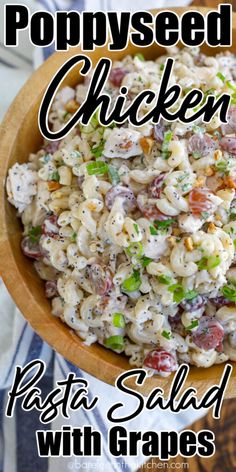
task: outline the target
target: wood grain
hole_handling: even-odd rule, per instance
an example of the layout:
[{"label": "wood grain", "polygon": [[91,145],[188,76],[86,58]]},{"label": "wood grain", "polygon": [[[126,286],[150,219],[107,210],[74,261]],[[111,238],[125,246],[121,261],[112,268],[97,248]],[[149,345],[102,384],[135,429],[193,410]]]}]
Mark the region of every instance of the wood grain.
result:
[{"label": "wood grain", "polygon": [[202,419],[194,423],[190,428],[192,431],[198,432],[202,429],[208,429],[214,432],[216,440],[215,439],[216,453],[210,458],[204,458],[197,457],[186,459],[179,456],[164,463],[155,458],[150,459],[144,466],[140,468],[138,472],[162,470],[182,470],[192,472],[232,472],[236,471],[236,448],[235,435],[236,413],[236,400],[226,400],[223,405],[220,420],[214,420],[210,413]]},{"label": "wood grain", "polygon": [[[215,433],[216,441],[216,452],[213,457],[208,459],[196,458],[192,458],[188,460],[184,459],[179,456],[171,460],[164,464],[171,470],[183,470],[193,472],[232,472],[236,471],[236,445],[235,436],[236,414],[236,400],[225,400],[223,406],[220,420],[216,420],[212,419],[211,413],[202,419],[194,423],[190,428],[197,432],[203,429],[210,429]],[[144,467],[140,468],[139,472],[160,470],[167,470],[158,459],[153,458],[146,463]],[[208,7],[217,7],[219,3],[214,0],[195,0],[192,5],[198,5]],[[234,10],[236,10],[236,0],[231,1]],[[220,3],[229,3],[227,0]]]},{"label": "wood grain", "polygon": [[231,2],[227,0],[218,1],[212,0],[194,0],[192,3],[192,5],[208,7],[209,8],[217,8],[220,3],[231,3],[234,11],[236,11],[236,0],[232,0]]}]

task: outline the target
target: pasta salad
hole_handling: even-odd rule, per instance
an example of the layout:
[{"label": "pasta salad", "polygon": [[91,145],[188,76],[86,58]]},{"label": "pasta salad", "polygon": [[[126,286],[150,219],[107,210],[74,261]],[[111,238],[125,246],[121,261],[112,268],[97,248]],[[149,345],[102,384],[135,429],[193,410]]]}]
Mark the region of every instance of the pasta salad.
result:
[{"label": "pasta salad", "polygon": [[[232,96],[227,124],[221,124],[217,114],[208,125],[200,121],[189,124],[161,122],[155,126],[151,123],[136,128],[128,123],[102,127],[96,113],[87,126],[78,125],[61,141],[45,142],[37,153],[30,155],[27,163],[16,163],[9,171],[6,184],[8,199],[17,209],[24,228],[21,246],[24,254],[33,259],[36,271],[45,282],[45,294],[52,302],[52,313],[74,330],[87,346],[97,342],[119,354],[126,353],[131,365],[146,368],[150,374],[169,375],[182,362],[205,368],[229,360],[236,360],[236,196],[236,56],[227,51],[212,57],[203,55],[198,48],[172,49],[155,60],[147,60],[140,54],[114,62],[105,90],[112,98],[116,98],[122,85],[127,87],[130,102],[142,89],[158,90],[166,57],[172,56],[176,61],[170,82],[180,84],[182,88],[181,100],[192,87],[202,89],[205,98],[209,93],[217,95],[226,91]],[[87,77],[84,82],[74,88],[64,87],[56,95],[49,117],[52,130],[59,130],[79,107],[86,96],[89,82]],[[150,105],[143,104],[140,112],[146,114]]]}]

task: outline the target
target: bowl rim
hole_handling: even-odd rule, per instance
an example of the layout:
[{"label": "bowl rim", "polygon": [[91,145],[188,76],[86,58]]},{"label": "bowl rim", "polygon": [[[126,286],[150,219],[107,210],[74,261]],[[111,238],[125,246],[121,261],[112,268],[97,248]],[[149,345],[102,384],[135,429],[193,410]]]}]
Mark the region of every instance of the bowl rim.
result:
[{"label": "bowl rim", "polygon": [[[114,385],[116,378],[127,369],[127,359],[123,359],[116,354],[100,346],[90,347],[84,346],[75,333],[68,326],[65,330],[59,329],[59,325],[65,326],[55,318],[52,324],[52,315],[46,317],[46,324],[41,322],[41,317],[45,315],[44,309],[37,304],[31,292],[30,288],[21,275],[8,235],[8,229],[6,219],[6,205],[5,182],[8,166],[8,161],[12,153],[22,121],[26,118],[32,105],[31,98],[35,101],[45,87],[42,83],[42,72],[47,77],[51,74],[52,68],[56,70],[70,57],[80,52],[80,48],[76,47],[64,52],[56,52],[45,61],[30,77],[18,93],[8,110],[0,126],[0,179],[2,184],[0,188],[0,274],[11,296],[25,318],[30,324],[34,331],[56,351],[78,367],[104,382]],[[211,366],[209,369],[191,367],[185,386],[194,386],[199,388],[198,392],[204,393],[205,389],[219,381],[225,364]],[[174,375],[172,375],[168,377],[153,376],[146,379],[145,384],[141,387],[137,386],[133,378],[129,380],[126,384],[146,395],[157,385],[164,389],[167,396]],[[190,10],[200,11],[205,15],[214,8],[198,7],[186,7],[153,9],[149,10],[153,13],[170,10],[180,14]],[[234,369],[225,397],[231,397],[236,395],[236,376]],[[75,349],[79,355],[79,362],[75,356]],[[233,17],[236,26],[236,13],[233,13]],[[56,322],[58,329],[51,329]],[[62,337],[58,338],[59,330]],[[101,48],[102,53],[105,48]],[[125,50],[121,52],[125,55]],[[19,112],[21,117],[19,121]]]}]

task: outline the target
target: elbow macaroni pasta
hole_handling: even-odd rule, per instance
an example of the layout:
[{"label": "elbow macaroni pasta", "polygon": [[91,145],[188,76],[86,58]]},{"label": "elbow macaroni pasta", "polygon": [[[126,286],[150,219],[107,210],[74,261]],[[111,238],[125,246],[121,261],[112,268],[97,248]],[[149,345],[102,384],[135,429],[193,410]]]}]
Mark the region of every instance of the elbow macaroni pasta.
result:
[{"label": "elbow macaroni pasta", "polygon": [[[128,356],[131,365],[146,368],[149,374],[167,375],[183,361],[199,367],[209,367],[213,364],[236,359],[236,269],[235,265],[236,229],[236,159],[236,108],[234,100],[230,107],[228,124],[221,124],[218,112],[208,125],[198,120],[192,123],[170,122],[151,123],[138,127],[126,123],[104,127],[99,124],[98,114],[94,115],[87,126],[78,125],[60,142],[45,142],[38,152],[30,155],[28,163],[15,165],[10,169],[6,185],[9,200],[17,209],[24,227],[22,249],[25,255],[33,258],[37,273],[45,282],[46,296],[52,300],[52,314],[62,319],[88,346],[96,342],[119,353],[123,352]],[[227,52],[206,58],[197,48],[179,50],[172,47],[171,52],[175,62],[171,83],[179,83],[182,88],[180,100],[194,87],[201,89],[205,99],[210,92],[216,96],[227,91],[235,101],[236,79],[236,57]],[[122,77],[121,84],[126,86],[131,97],[148,88],[158,91],[163,67],[169,52],[153,61],[145,60],[145,68],[142,58],[128,56],[114,63],[110,78],[104,89],[114,98],[118,96],[117,68]],[[69,104],[83,101],[89,85],[85,82],[74,88],[64,87],[56,95],[49,118],[53,130],[59,130],[72,115]],[[143,115],[149,111],[149,104],[141,104],[139,114]]]}]

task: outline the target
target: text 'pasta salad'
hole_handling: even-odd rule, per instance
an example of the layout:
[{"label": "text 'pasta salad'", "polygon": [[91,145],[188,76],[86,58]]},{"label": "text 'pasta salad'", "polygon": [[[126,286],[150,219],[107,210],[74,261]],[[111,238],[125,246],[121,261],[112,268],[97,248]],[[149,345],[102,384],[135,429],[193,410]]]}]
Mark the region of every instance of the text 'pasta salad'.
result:
[{"label": "text 'pasta salad'", "polygon": [[[36,154],[31,154],[27,163],[13,165],[9,172],[6,185],[9,200],[17,209],[24,227],[22,250],[25,255],[33,259],[36,270],[45,283],[45,294],[52,302],[52,314],[59,317],[83,339],[87,346],[97,342],[110,349],[128,356],[132,365],[146,368],[150,374],[157,373],[167,375],[184,362],[201,367],[236,359],[236,166],[236,57],[228,51],[209,58],[196,48],[179,50],[174,48],[154,61],[145,60],[141,53],[114,63],[105,91],[115,100],[122,85],[127,86],[130,102],[143,89],[158,90],[166,57],[171,55],[175,60],[171,82],[182,86],[182,98],[194,87],[201,89],[206,97],[209,93],[217,95],[227,91],[231,96],[231,105],[228,116],[228,124],[221,124],[216,115],[209,125],[200,121],[189,124],[162,122],[154,127],[151,123],[136,128],[128,123],[118,126],[101,127],[96,113],[87,127],[79,125],[61,141],[45,142]],[[89,81],[84,82],[73,89],[66,86],[57,93],[49,117],[52,130],[60,129],[85,99]],[[141,113],[146,114],[150,105],[142,105]]]}]

